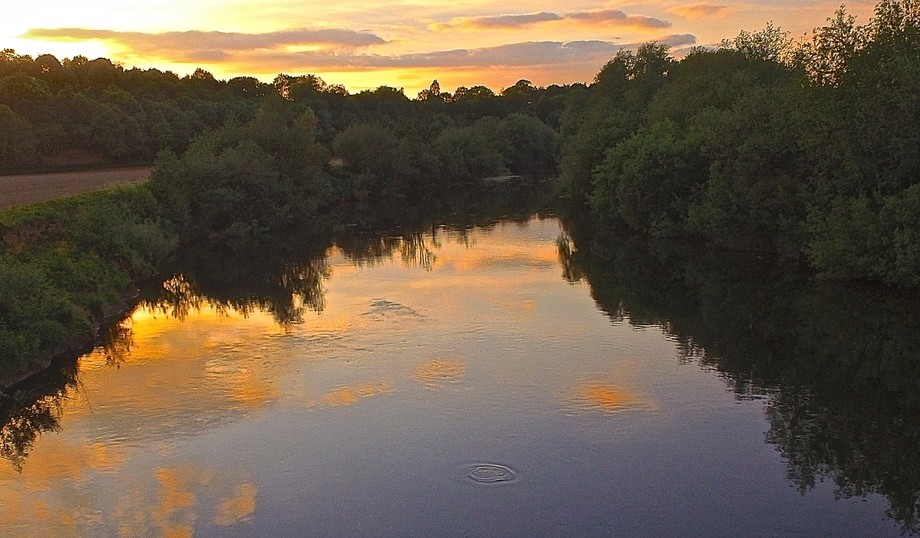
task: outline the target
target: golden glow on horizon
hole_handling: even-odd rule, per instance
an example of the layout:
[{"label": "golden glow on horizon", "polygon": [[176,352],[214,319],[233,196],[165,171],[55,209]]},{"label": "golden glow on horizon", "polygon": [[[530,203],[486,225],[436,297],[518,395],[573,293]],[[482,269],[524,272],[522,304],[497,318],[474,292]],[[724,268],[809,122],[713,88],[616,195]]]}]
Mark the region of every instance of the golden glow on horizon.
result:
[{"label": "golden glow on horizon", "polygon": [[[92,58],[102,55],[129,67],[156,68],[184,75],[201,66],[222,79],[252,75],[269,82],[278,73],[319,75],[330,84],[343,84],[352,92],[384,85],[405,89],[411,99],[437,77],[446,92],[460,86],[485,85],[497,92],[524,77],[538,85],[589,82],[620,45],[632,46],[650,40],[674,40],[675,52],[694,44],[713,45],[743,30],[758,30],[771,21],[797,37],[825,23],[839,5],[830,1],[803,6],[792,3],[755,0],[742,4],[672,0],[643,4],[574,0],[564,5],[544,0],[500,3],[472,0],[459,4],[442,0],[425,2],[357,0],[323,4],[294,0],[268,2],[200,0],[144,0],[127,4],[110,0],[79,3],[54,0],[5,12],[0,24],[0,48],[12,48],[21,54],[53,53],[61,59],[79,54]],[[847,3],[847,10],[865,22],[877,0],[858,0]],[[521,45],[534,42],[585,43],[578,47],[534,47]],[[191,31],[229,33],[233,36],[197,36]]]}]

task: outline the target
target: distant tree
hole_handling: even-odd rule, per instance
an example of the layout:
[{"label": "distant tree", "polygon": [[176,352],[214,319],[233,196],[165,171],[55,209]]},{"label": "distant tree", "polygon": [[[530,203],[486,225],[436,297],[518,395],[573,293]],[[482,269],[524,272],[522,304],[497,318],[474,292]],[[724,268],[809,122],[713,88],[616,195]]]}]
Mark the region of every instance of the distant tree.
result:
[{"label": "distant tree", "polygon": [[45,112],[52,96],[51,88],[45,81],[22,72],[17,72],[0,79],[0,102],[9,106],[31,122],[41,121],[45,116]]},{"label": "distant tree", "polygon": [[857,53],[865,47],[869,36],[865,28],[856,25],[854,16],[847,14],[844,7],[840,7],[833,18],[828,19],[828,25],[815,29],[810,39],[802,42],[793,54],[795,65],[805,71],[813,83],[821,85],[836,85],[850,68],[850,64],[856,57]]},{"label": "distant tree", "polygon": [[522,79],[513,85],[502,90],[501,96],[508,105],[508,110],[516,112],[526,112],[533,113],[535,104],[542,90],[535,87],[529,80]]},{"label": "distant tree", "polygon": [[37,141],[31,124],[6,105],[0,103],[0,170],[8,170],[14,168],[27,167],[35,163],[37,154]]},{"label": "distant tree", "polygon": [[791,52],[792,41],[788,33],[775,26],[770,21],[764,29],[758,32],[750,32],[742,30],[733,40],[722,40],[721,48],[737,51],[747,58],[762,61],[779,63],[784,61]]},{"label": "distant tree", "polygon": [[361,123],[352,125],[339,133],[335,138],[332,145],[333,154],[341,159],[346,170],[355,175],[356,183],[347,187],[348,194],[360,198],[375,198],[390,197],[403,193],[407,182],[414,172],[411,163],[411,151],[391,128],[379,124]]},{"label": "distant tree", "polygon": [[554,174],[557,168],[559,155],[559,143],[557,134],[553,129],[535,117],[519,113],[513,113],[503,119],[503,130],[507,141],[505,153],[510,170],[515,173],[529,175],[549,175]]}]

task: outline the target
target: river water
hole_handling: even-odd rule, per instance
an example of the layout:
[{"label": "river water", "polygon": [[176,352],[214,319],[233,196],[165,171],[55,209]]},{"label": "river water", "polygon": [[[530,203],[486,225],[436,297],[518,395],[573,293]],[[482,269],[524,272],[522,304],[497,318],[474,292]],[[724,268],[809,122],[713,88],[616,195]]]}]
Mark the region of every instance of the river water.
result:
[{"label": "river water", "polygon": [[[891,317],[876,321],[867,302],[873,295],[802,283],[763,260],[738,264],[749,277],[728,281],[725,260],[671,263],[672,250],[610,253],[602,261],[582,257],[558,218],[537,216],[458,228],[435,226],[421,232],[341,239],[320,256],[286,265],[268,286],[209,295],[190,275],[177,275],[112,331],[112,337],[6,421],[0,465],[0,534],[28,536],[76,535],[327,536],[598,536],[880,536],[915,530],[919,481],[915,374],[888,376],[892,361],[918,359],[911,306],[885,306]],[[893,348],[881,358],[875,350]]]}]

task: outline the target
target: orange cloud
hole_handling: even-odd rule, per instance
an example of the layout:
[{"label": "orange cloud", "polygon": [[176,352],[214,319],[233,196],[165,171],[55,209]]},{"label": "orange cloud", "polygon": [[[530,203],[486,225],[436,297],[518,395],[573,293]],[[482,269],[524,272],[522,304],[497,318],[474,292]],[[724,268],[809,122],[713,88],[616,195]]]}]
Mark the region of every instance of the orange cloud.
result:
[{"label": "orange cloud", "polygon": [[464,29],[505,29],[528,28],[538,24],[558,22],[562,21],[587,25],[606,25],[627,26],[643,28],[668,28],[672,25],[669,21],[647,16],[626,13],[616,9],[605,9],[574,12],[559,14],[552,12],[544,12],[452,18],[449,22],[432,24],[429,28],[433,30],[440,31],[457,28]]},{"label": "orange cloud", "polygon": [[627,14],[620,10],[614,9],[605,9],[570,13],[566,15],[567,19],[575,20],[588,24],[613,24],[621,26],[628,26],[653,29],[670,28],[672,24],[668,21],[652,17],[633,14]]},{"label": "orange cloud", "polygon": [[300,28],[264,33],[221,32],[215,31],[177,31],[157,33],[128,32],[100,29],[76,28],[31,28],[22,37],[32,39],[54,41],[80,41],[99,40],[111,42],[129,51],[148,56],[158,56],[181,62],[218,62],[230,60],[233,52],[264,50],[277,52],[294,47],[315,47],[326,50],[347,50],[385,44],[385,40],[371,33],[336,28],[324,29]]},{"label": "orange cloud", "polygon": [[733,9],[731,6],[710,4],[692,4],[690,5],[676,6],[667,10],[671,13],[689,19],[694,20],[723,15],[730,13]]}]

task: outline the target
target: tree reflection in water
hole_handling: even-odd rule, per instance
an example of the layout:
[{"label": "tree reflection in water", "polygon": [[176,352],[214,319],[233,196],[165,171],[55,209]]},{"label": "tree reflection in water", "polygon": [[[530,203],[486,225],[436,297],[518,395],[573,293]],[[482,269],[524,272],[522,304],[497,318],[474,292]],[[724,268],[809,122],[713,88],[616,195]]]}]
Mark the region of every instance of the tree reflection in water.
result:
[{"label": "tree reflection in water", "polygon": [[[557,240],[563,278],[572,281],[587,280],[598,305],[613,319],[661,327],[679,343],[680,359],[717,372],[740,399],[763,399],[769,426],[765,441],[777,448],[786,463],[789,478],[804,495],[820,481],[832,481],[840,498],[878,493],[889,499],[889,514],[907,532],[920,532],[920,427],[915,419],[920,409],[920,297],[867,286],[841,286],[808,280],[797,268],[768,257],[711,252],[686,244],[630,239],[599,241],[585,238],[569,223],[568,233]],[[202,251],[190,256],[159,291],[144,296],[144,304],[179,319],[202,307],[246,312],[268,311],[280,325],[303,322],[305,312],[325,309],[324,281],[330,271],[324,256],[330,241],[280,254],[258,254],[241,261]],[[79,388],[75,362],[43,372],[41,379],[9,388],[0,405],[0,455],[19,470],[41,434],[59,429],[62,404]],[[393,257],[430,270],[440,241],[468,241],[463,222],[443,232],[439,226],[425,226],[426,233],[365,234],[345,227],[334,240],[341,252],[356,265],[372,265]],[[106,365],[119,366],[132,348],[129,324],[111,327],[102,346]],[[498,220],[494,217],[478,221],[486,226]]]},{"label": "tree reflection in water", "polygon": [[[0,398],[0,457],[8,461],[17,472],[21,472],[24,463],[42,433],[59,431],[64,403],[80,390],[78,363],[72,360],[60,360],[54,362],[49,368],[24,381],[7,388]],[[124,363],[132,347],[133,335],[129,324],[123,321],[104,330],[98,347],[106,365],[116,367]]]},{"label": "tree reflection in water", "polygon": [[161,288],[144,297],[140,305],[178,319],[184,319],[192,311],[210,307],[219,313],[238,312],[245,316],[260,311],[269,312],[278,324],[282,326],[301,323],[307,311],[322,312],[325,307],[325,294],[322,283],[329,275],[329,269],[323,254],[327,246],[321,245],[290,253],[264,252],[241,258],[224,256],[213,252],[199,252],[188,256],[174,276],[164,281]]},{"label": "tree reflection in water", "polygon": [[21,472],[22,466],[40,435],[45,432],[53,432],[59,429],[63,402],[76,385],[76,364],[64,366],[55,365],[39,375],[41,379],[31,380],[27,383],[15,385],[7,389],[7,395],[0,403],[0,457],[10,462],[14,469]]},{"label": "tree reflection in water", "polygon": [[363,234],[359,232],[349,234],[339,233],[335,244],[347,258],[359,266],[373,266],[379,264],[382,260],[391,258],[398,253],[404,264],[411,267],[419,267],[427,271],[431,270],[437,258],[433,249],[440,247],[440,239],[437,227],[433,227],[429,232],[409,232],[404,234],[394,235],[389,233],[381,234]]},{"label": "tree reflection in water", "polygon": [[[504,220],[528,221],[534,213],[546,207],[549,193],[543,183],[528,182],[473,185],[429,211],[435,217],[405,216],[413,222],[377,222],[375,226],[405,230],[397,232],[369,232],[346,226],[333,236],[315,231],[291,230],[253,252],[230,254],[218,246],[199,245],[188,249],[177,263],[172,276],[159,285],[142,293],[138,306],[178,319],[185,319],[192,311],[207,308],[226,313],[233,311],[246,315],[256,312],[269,312],[280,326],[302,323],[306,312],[322,312],[325,307],[324,281],[329,277],[329,266],[325,255],[334,242],[346,257],[358,266],[372,266],[397,256],[406,264],[429,270],[436,261],[434,252],[445,238],[466,244],[473,225],[486,228]],[[78,362],[65,360],[34,377],[0,392],[0,455],[19,471],[41,433],[59,430],[63,403],[79,390]],[[106,366],[117,367],[125,362],[131,351],[133,339],[131,324],[126,320],[104,329],[98,348]]]},{"label": "tree reflection in water", "polygon": [[678,341],[681,360],[692,361],[723,376],[738,398],[763,398],[769,425],[765,441],[777,447],[787,465],[788,477],[804,495],[820,481],[832,480],[838,497],[851,498],[878,492],[889,500],[888,514],[909,534],[920,531],[920,405],[920,296],[860,284],[847,286],[811,281],[795,265],[759,255],[715,252],[684,243],[653,242],[637,238],[589,239],[571,225],[569,235],[557,241],[566,280],[587,280],[598,305],[614,320],[658,326]]}]

